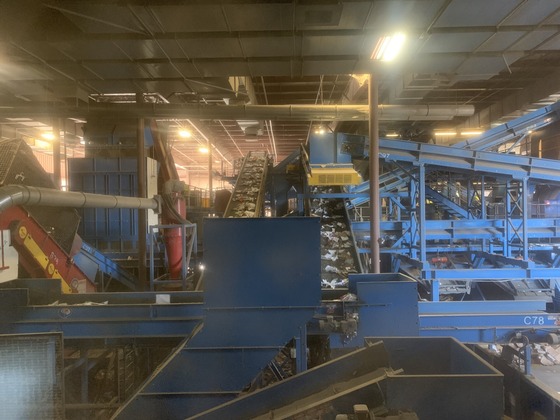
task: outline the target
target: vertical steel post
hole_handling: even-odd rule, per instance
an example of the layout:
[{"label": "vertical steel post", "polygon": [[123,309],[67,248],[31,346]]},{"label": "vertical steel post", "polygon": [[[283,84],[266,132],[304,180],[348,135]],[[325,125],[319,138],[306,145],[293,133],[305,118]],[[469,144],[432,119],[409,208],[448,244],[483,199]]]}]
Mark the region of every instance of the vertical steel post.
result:
[{"label": "vertical steel post", "polygon": [[418,201],[416,204],[418,205],[418,209],[417,216],[418,214],[419,236],[420,259],[423,263],[427,260],[426,245],[426,197],[425,192],[426,188],[425,181],[425,167],[422,163],[419,168],[418,193]]},{"label": "vertical steel post", "polygon": [[[484,174],[482,177],[481,175],[480,188],[480,203],[481,209],[480,216],[479,216],[481,220],[486,220],[487,217],[486,208],[485,183],[485,179]],[[488,241],[485,239],[481,239],[482,245],[481,250],[484,252],[490,252],[490,251],[487,247]]]},{"label": "vertical steel post", "polygon": [[214,203],[213,202],[213,176],[212,172],[213,168],[212,161],[212,145],[210,137],[208,137],[208,161],[209,193],[209,208],[213,208]]},{"label": "vertical steel post", "polygon": [[53,128],[53,135],[54,137],[52,142],[53,156],[53,180],[55,184],[55,189],[61,189],[61,152],[60,147],[61,143],[60,136],[60,122],[59,118],[54,118],[52,122]]},{"label": "vertical steel post", "polygon": [[88,352],[87,347],[83,346],[80,348],[81,378],[81,393],[80,398],[82,404],[88,403],[89,399],[89,369]]},{"label": "vertical steel post", "polygon": [[368,87],[369,117],[369,166],[370,214],[370,242],[371,254],[370,273],[380,273],[380,249],[379,245],[380,231],[380,209],[379,186],[379,124],[377,111],[378,109],[378,88],[377,81],[374,75],[370,73]]},{"label": "vertical steel post", "polygon": [[[146,238],[147,232],[147,210],[142,209],[138,209],[138,281],[137,290],[142,291],[146,290],[147,272],[146,260],[147,244]],[[146,173],[146,165],[145,146],[144,131],[145,123],[144,118],[139,118],[137,126],[137,176],[138,196],[144,198],[147,196]]]},{"label": "vertical steel post", "polygon": [[511,236],[512,212],[511,187],[510,181],[506,181],[505,207],[504,210],[504,222],[503,255],[506,257],[511,257],[510,236]]},{"label": "vertical steel post", "polygon": [[528,262],[529,258],[529,248],[528,223],[528,218],[530,218],[529,195],[528,183],[528,179],[529,178],[525,177],[522,179],[521,190],[518,195],[518,199],[522,201],[521,203],[522,215],[522,247],[523,259]]},{"label": "vertical steel post", "polygon": [[307,329],[304,324],[300,329],[300,333],[299,337],[295,337],[296,349],[296,367],[297,373],[300,373],[306,371],[308,367],[307,364]]},{"label": "vertical steel post", "polygon": [[523,350],[524,358],[524,371],[526,375],[532,375],[532,351],[531,344],[526,344]]}]

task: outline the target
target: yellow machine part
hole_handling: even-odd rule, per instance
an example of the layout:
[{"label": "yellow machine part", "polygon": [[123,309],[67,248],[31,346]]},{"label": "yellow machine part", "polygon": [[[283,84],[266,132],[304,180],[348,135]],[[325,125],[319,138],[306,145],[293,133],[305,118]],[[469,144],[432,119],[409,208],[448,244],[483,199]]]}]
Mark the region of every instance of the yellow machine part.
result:
[{"label": "yellow machine part", "polygon": [[309,185],[315,186],[356,185],[363,182],[362,178],[359,173],[352,168],[334,168],[312,167],[311,172],[307,174],[308,182]]},{"label": "yellow machine part", "polygon": [[19,237],[23,240],[23,244],[32,256],[51,278],[60,279],[62,291],[64,293],[72,293],[71,287],[67,284],[62,276],[39,246],[28,232],[25,226],[21,226],[18,231]]}]

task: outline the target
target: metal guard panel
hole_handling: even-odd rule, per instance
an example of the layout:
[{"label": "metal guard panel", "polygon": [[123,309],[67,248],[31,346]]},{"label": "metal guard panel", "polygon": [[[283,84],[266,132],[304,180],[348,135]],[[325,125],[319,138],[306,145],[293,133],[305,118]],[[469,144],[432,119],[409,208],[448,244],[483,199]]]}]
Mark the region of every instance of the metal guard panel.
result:
[{"label": "metal guard panel", "polygon": [[358,172],[352,168],[344,167],[333,167],[333,166],[322,168],[312,167],[310,176],[309,173],[307,179],[309,185],[316,186],[345,185],[357,185],[363,182],[362,178]]},{"label": "metal guard panel", "polygon": [[317,307],[320,302],[320,226],[318,218],[252,218],[250,219],[205,219],[204,224],[205,248],[205,301],[208,308],[263,307]]}]

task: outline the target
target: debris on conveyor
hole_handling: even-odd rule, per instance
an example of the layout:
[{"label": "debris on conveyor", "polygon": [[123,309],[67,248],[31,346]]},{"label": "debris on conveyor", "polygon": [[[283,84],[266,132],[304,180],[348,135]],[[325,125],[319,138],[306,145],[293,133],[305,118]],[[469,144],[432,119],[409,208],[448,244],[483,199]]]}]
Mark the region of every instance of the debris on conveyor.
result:
[{"label": "debris on conveyor", "polygon": [[[531,348],[531,363],[537,365],[549,366],[560,365],[560,344],[532,343],[528,344]],[[520,354],[523,350],[526,344],[518,343],[509,343],[505,345],[493,345],[491,350],[495,353],[500,355],[513,365],[518,367],[520,371],[524,369],[524,361]],[[511,349],[513,351],[505,351]]]},{"label": "debris on conveyor", "polygon": [[229,218],[244,218],[261,217],[264,195],[264,188],[268,163],[268,159],[266,153],[262,152],[252,152],[247,155],[244,161],[233,192],[227,207],[224,213],[224,217]]},{"label": "debris on conveyor", "polygon": [[[348,273],[358,273],[355,252],[355,247],[350,230],[343,200],[334,198],[334,199],[315,198],[311,200],[310,216],[321,217],[321,255],[322,277],[322,287],[327,288],[338,288],[347,287],[348,283]],[[340,192],[333,187],[314,187],[311,192],[314,194]]]}]

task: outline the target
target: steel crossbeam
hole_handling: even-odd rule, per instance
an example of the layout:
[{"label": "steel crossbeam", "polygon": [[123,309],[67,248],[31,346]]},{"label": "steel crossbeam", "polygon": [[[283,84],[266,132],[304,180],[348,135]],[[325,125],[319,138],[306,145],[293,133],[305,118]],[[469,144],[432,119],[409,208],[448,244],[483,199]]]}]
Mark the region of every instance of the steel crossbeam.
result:
[{"label": "steel crossbeam", "polygon": [[145,304],[123,305],[89,305],[85,306],[69,305],[35,306],[23,306],[0,309],[0,317],[3,321],[0,325],[0,332],[4,334],[22,334],[40,332],[62,332],[65,339],[141,338],[153,337],[157,338],[182,337],[188,336],[203,319],[203,304],[183,303],[185,304]]},{"label": "steel crossbeam", "polygon": [[551,314],[544,312],[518,312],[516,313],[456,314],[451,313],[441,314],[424,314],[419,317],[420,336],[452,336],[460,341],[466,342],[507,343],[518,332],[543,340],[547,334],[558,331],[560,324],[560,314]]}]

